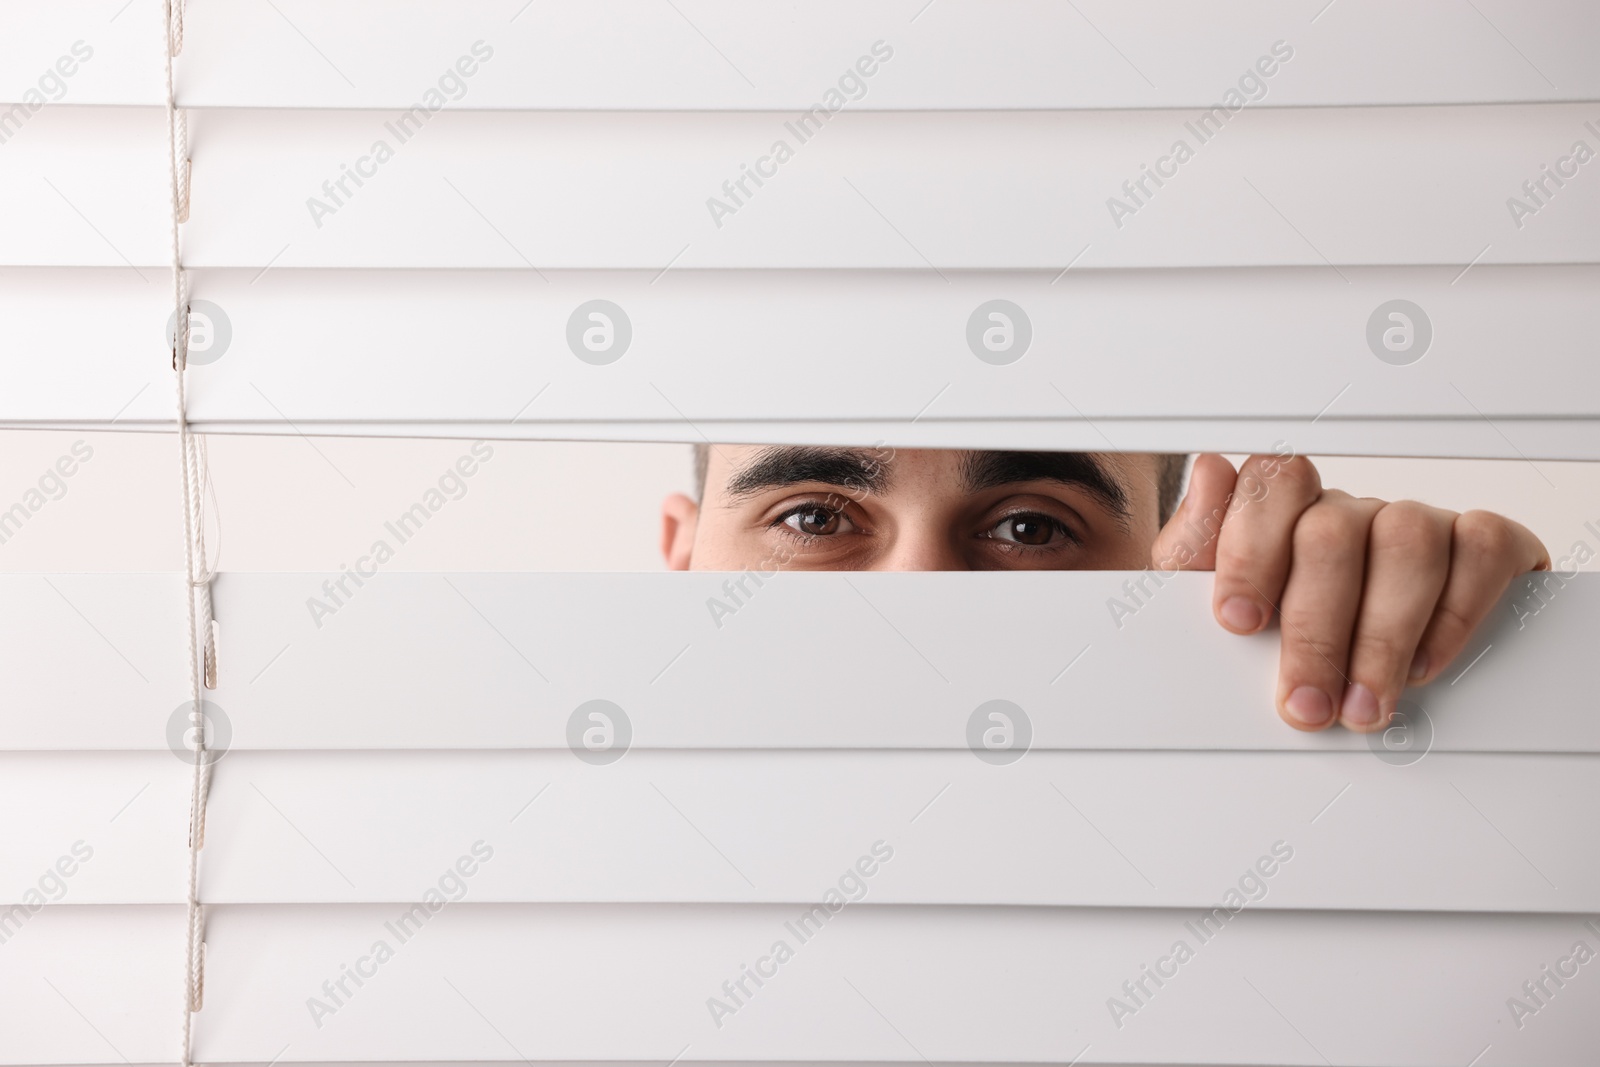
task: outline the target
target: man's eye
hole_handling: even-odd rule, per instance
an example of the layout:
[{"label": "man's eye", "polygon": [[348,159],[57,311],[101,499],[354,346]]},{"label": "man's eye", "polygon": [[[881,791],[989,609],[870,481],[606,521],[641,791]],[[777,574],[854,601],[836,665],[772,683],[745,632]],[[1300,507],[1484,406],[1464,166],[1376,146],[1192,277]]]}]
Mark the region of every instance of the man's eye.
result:
[{"label": "man's eye", "polygon": [[781,524],[804,536],[828,536],[840,532],[840,527],[847,524],[840,512],[820,505],[805,505],[789,512],[779,519]]},{"label": "man's eye", "polygon": [[1045,546],[1055,541],[1058,536],[1070,539],[1070,535],[1059,522],[1046,516],[1034,514],[1021,514],[1007,517],[997,524],[990,535],[1000,540],[1030,546]]}]

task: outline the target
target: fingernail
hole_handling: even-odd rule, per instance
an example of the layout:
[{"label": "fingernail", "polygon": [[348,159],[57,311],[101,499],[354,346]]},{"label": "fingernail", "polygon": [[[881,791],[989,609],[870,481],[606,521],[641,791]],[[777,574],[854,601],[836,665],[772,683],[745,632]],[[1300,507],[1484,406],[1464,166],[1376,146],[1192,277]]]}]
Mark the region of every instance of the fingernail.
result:
[{"label": "fingernail", "polygon": [[1333,704],[1328,694],[1314,687],[1302,686],[1293,690],[1285,702],[1285,708],[1297,721],[1309,726],[1317,726],[1325,723],[1333,716]]},{"label": "fingernail", "polygon": [[1219,616],[1228,627],[1240,632],[1249,633],[1259,629],[1263,621],[1262,612],[1258,605],[1246,597],[1236,595],[1225,600],[1219,608]]},{"label": "fingernail", "polygon": [[1376,722],[1380,714],[1379,703],[1374,693],[1362,683],[1355,683],[1350,686],[1345,695],[1341,712],[1343,718],[1354,724],[1365,726]]},{"label": "fingernail", "polygon": [[1425,652],[1419,651],[1415,656],[1410,666],[1408,674],[1410,680],[1414,681],[1423,677],[1428,673],[1429,661]]}]

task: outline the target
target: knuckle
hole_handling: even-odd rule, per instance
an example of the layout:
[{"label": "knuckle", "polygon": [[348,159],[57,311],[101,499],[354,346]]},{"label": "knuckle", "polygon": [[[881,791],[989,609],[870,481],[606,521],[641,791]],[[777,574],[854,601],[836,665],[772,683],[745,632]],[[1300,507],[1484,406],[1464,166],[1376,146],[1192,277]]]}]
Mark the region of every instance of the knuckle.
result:
[{"label": "knuckle", "polygon": [[1295,555],[1300,559],[1333,560],[1346,558],[1357,552],[1364,551],[1367,530],[1365,522],[1359,514],[1351,510],[1337,507],[1313,507],[1303,514],[1294,529],[1293,544]]},{"label": "knuckle", "polygon": [[1469,561],[1480,563],[1491,563],[1509,557],[1514,551],[1516,540],[1510,521],[1495,513],[1481,510],[1472,510],[1459,515],[1454,522],[1453,535],[1456,552]]},{"label": "knuckle", "polygon": [[1373,517],[1370,536],[1374,548],[1410,555],[1431,555],[1444,556],[1450,549],[1450,528],[1434,509],[1414,501],[1399,501],[1382,506]]},{"label": "knuckle", "polygon": [[[1286,629],[1287,635],[1282,652],[1284,672],[1305,679],[1333,678],[1339,675],[1348,652],[1345,643],[1327,634],[1306,629],[1304,625],[1295,625]],[[1317,620],[1306,620],[1309,625]]]},{"label": "knuckle", "polygon": [[1248,466],[1252,466],[1266,482],[1283,486],[1286,490],[1302,499],[1314,499],[1321,491],[1320,475],[1312,462],[1302,456],[1297,455],[1285,459],[1278,457],[1253,457]]},{"label": "knuckle", "polygon": [[1261,572],[1265,554],[1269,546],[1260,539],[1243,536],[1242,533],[1219,540],[1216,555],[1216,568],[1219,574],[1232,577]]},{"label": "knuckle", "polygon": [[1465,613],[1457,607],[1442,601],[1436,606],[1433,618],[1430,622],[1427,640],[1434,650],[1440,652],[1448,651],[1451,655],[1465,644],[1480,620]]},{"label": "knuckle", "polygon": [[1351,657],[1352,674],[1359,672],[1369,680],[1376,683],[1372,688],[1381,692],[1391,687],[1391,682],[1408,668],[1414,652],[1415,641],[1390,630],[1377,630],[1372,632],[1358,631],[1353,642]]}]

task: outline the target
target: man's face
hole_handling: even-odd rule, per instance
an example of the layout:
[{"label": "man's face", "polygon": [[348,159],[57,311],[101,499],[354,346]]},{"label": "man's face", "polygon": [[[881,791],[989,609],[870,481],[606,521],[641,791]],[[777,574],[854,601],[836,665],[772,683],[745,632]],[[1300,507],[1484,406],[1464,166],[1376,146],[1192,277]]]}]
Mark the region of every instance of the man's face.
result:
[{"label": "man's face", "polygon": [[711,448],[702,502],[676,494],[663,504],[663,550],[670,568],[706,570],[903,570],[1140,569],[1147,567],[1159,526],[1158,456],[1143,455],[788,446],[718,446]]}]

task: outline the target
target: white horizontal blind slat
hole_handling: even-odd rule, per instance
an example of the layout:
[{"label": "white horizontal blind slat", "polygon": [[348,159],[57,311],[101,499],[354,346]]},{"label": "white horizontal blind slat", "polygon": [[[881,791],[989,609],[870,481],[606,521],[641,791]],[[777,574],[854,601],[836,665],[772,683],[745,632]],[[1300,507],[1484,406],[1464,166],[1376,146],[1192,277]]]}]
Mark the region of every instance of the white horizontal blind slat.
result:
[{"label": "white horizontal blind slat", "polygon": [[[1142,108],[1211,105],[1280,40],[1294,53],[1259,89],[1247,84],[1259,107],[1595,99],[1600,87],[1589,57],[1600,30],[1592,8],[1572,2],[1482,3],[1480,9],[1438,1],[1393,6],[1366,0],[1344,0],[1335,13],[1314,3],[1285,6],[1256,0],[1210,11],[1172,0],[1133,7],[1097,2],[1066,5],[942,0],[935,9],[921,0],[865,6],[845,2],[741,4],[696,0],[672,6],[638,0],[604,5],[542,5],[484,0],[451,4],[356,2],[328,5],[282,0],[270,5],[196,4],[186,14],[179,101],[185,107],[395,108],[411,105],[478,39],[493,49],[493,58],[467,80],[454,106],[485,109],[802,109],[815,104],[878,39],[895,51],[851,106],[887,109]],[[94,48],[93,59],[70,77],[65,100],[96,104],[160,104],[159,2],[136,0],[126,10],[77,0],[47,5],[8,4],[12,33],[0,49],[0,100],[20,100],[56,58],[51,45],[82,38]]]},{"label": "white horizontal blind slat", "polygon": [[[1027,574],[777,574],[758,587],[748,578],[736,614],[714,617],[707,602],[732,603],[727,574],[410,574],[380,570],[360,587],[340,575],[223,573],[214,587],[223,648],[214,700],[228,714],[238,749],[397,749],[564,748],[569,715],[586,700],[609,699],[625,709],[639,748],[966,748],[966,722],[977,705],[998,698],[1018,703],[1033,720],[1035,749],[1366,751],[1366,740],[1340,730],[1307,735],[1283,727],[1270,707],[1279,645],[1276,631],[1240,639],[1211,622],[1209,574],[1175,574],[1157,588],[1146,572],[1056,572]],[[0,706],[0,727],[11,749],[161,751],[169,718],[189,697],[159,648],[148,604],[174,601],[170,576],[55,576],[19,575],[0,579],[10,605],[0,657],[11,697]],[[1600,752],[1600,724],[1586,703],[1597,667],[1586,646],[1599,609],[1594,575],[1519,579],[1477,634],[1454,672],[1412,695],[1434,722],[1434,752]],[[770,681],[789,674],[794,661],[826,665],[828,699]],[[372,535],[404,553],[396,533],[380,525]],[[1528,678],[1548,680],[1538,702],[1529,700]],[[74,706],[72,717],[40,715],[40,708]],[[357,554],[350,564],[371,572],[375,561]],[[994,619],[1028,620],[998,628]]]},{"label": "white horizontal blind slat", "polygon": [[[614,765],[590,766],[569,753],[261,753],[240,751],[222,757],[209,802],[203,895],[210,903],[410,903],[434,886],[471,837],[491,841],[495,858],[470,880],[474,903],[803,903],[819,899],[871,842],[887,841],[896,853],[870,881],[875,904],[1044,905],[1082,907],[1208,907],[1275,840],[1299,850],[1254,906],[1265,909],[1600,913],[1600,856],[1580,844],[1600,822],[1600,756],[1428,753],[1413,765],[1384,761],[1372,753],[1029,753],[1014,765],[992,766],[965,752],[630,752]],[[45,895],[65,905],[181,902],[183,791],[177,763],[166,753],[0,755],[0,796],[7,810],[22,810],[33,796],[56,798],[10,834],[0,865],[0,909],[23,903],[62,855],[79,854],[63,879],[46,880]],[[1560,796],[1563,819],[1531,823],[1521,818],[1526,796]]]},{"label": "white horizontal blind slat", "polygon": [[174,1005],[184,986],[183,952],[185,920],[182,905],[101,907],[91,906],[46,906],[22,922],[0,947],[0,998],[6,1005],[6,1026],[0,1029],[0,1063],[16,1065],[172,1064],[177,1033]]},{"label": "white horizontal blind slat", "polygon": [[[1585,1065],[1600,986],[1577,977],[1519,1031],[1504,1006],[1525,981],[1593,935],[1580,916],[1342,914],[1244,910],[1204,944],[1189,931],[1199,911],[847,907],[802,944],[785,927],[802,909],[781,905],[723,909],[665,906],[535,906],[449,905],[402,943],[387,929],[405,909],[390,905],[281,908],[219,905],[210,911],[207,1003],[197,1035],[196,1058],[209,1063],[373,1061],[490,1062],[726,1062],[1066,1062],[1083,1053],[1080,1064],[1254,1063],[1420,1067],[1444,1063]],[[16,1064],[163,1063],[172,1037],[163,1008],[178,977],[169,950],[182,925],[179,908],[82,908],[45,909],[0,955],[0,984],[10,1008],[42,1024],[0,1034],[0,1061]],[[705,1002],[787,936],[795,955],[718,1030]],[[1195,952],[1118,1030],[1105,1003],[1183,938]],[[374,974],[317,1027],[306,1002],[365,955]],[[394,956],[375,968],[369,955],[379,939],[388,939]],[[56,990],[21,970],[47,964]]]},{"label": "white horizontal blind slat", "polygon": [[[917,272],[551,272],[542,283],[512,272],[194,271],[194,293],[226,318],[229,338],[220,358],[190,370],[190,419],[204,432],[232,432],[753,441],[851,440],[862,443],[1144,450],[1213,450],[1600,458],[1600,366],[1591,357],[1591,306],[1600,266],[1479,267],[1462,279],[1449,268],[1345,268],[1346,282],[1321,269],[1121,272]],[[127,268],[4,272],[0,320],[22,352],[0,403],[0,424],[167,430],[171,418],[156,367],[128,356],[132,337],[157,338],[171,309]],[[1031,321],[1032,343],[1020,362],[996,367],[975,357],[966,334],[971,314],[992,298],[1011,299]],[[624,357],[605,367],[582,362],[568,346],[568,320],[597,294],[623,308],[633,333]],[[1400,294],[1424,309],[1434,336],[1422,360],[1401,367],[1381,361],[1369,345],[1369,319]]]},{"label": "white horizontal blind slat", "polygon": [[[560,113],[439,111],[416,130],[381,112],[235,109],[196,115],[191,124],[194,210],[184,230],[184,262],[191,267],[629,268],[1035,269],[1056,272],[1066,267],[1309,266],[1597,262],[1600,258],[1600,187],[1569,159],[1572,176],[1537,210],[1515,217],[1507,203],[1580,141],[1600,143],[1600,104],[1560,104],[1434,108],[1276,109],[1236,115],[1218,130],[1193,128],[1197,115],[1184,111],[842,113],[802,139],[783,113]],[[158,266],[167,256],[161,207],[166,178],[159,111],[84,108],[41,111],[9,142],[0,191],[18,210],[0,240],[0,264]],[[772,153],[785,140],[794,158],[761,164],[769,179],[731,192],[723,186]],[[1141,164],[1169,173],[1159,187],[1141,176]],[[1194,156],[1180,165],[1169,158],[1182,138]],[[360,184],[343,177],[348,166],[368,175]]]}]

